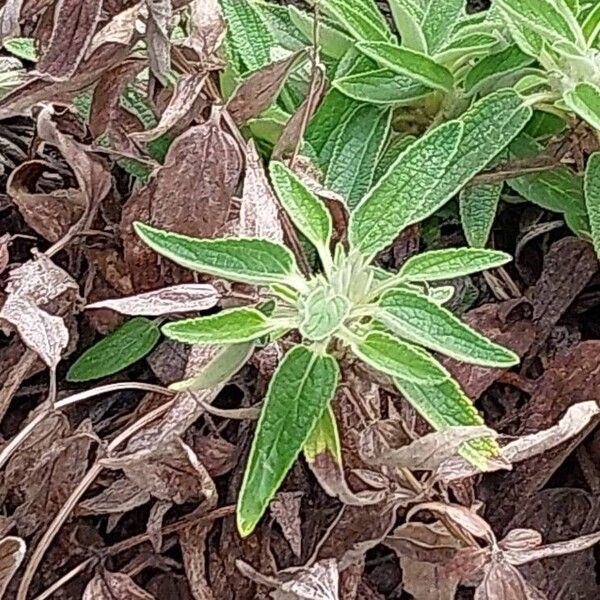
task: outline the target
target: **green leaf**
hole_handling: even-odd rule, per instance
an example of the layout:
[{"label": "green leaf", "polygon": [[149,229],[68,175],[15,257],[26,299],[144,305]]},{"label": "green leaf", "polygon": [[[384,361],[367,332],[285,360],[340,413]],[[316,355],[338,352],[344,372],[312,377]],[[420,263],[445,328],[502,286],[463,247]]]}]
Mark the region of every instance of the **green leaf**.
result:
[{"label": "green leaf", "polygon": [[429,56],[435,54],[447,44],[451,39],[455,27],[464,14],[464,8],[465,4],[464,0],[429,0],[426,4],[425,14],[421,24],[427,43]]},{"label": "green leaf", "polygon": [[303,307],[304,317],[299,329],[301,334],[306,338],[313,341],[320,341],[328,339],[342,324],[349,314],[350,304],[346,298],[337,294],[331,289],[325,286],[321,286],[316,288],[303,302]]},{"label": "green leaf", "polygon": [[234,344],[223,346],[214,358],[211,359],[207,365],[203,366],[200,372],[196,375],[188,379],[176,382],[170,385],[169,388],[176,391],[196,391],[214,388],[229,381],[243,366],[248,360],[254,351],[255,345],[251,341],[246,343]]},{"label": "green leaf", "polygon": [[387,41],[392,38],[386,21],[382,14],[377,7],[373,0],[320,0],[320,6],[323,11],[331,16],[350,33],[358,39]]},{"label": "green leaf", "polygon": [[371,332],[363,339],[351,343],[353,353],[367,364],[387,375],[404,380],[422,383],[430,383],[436,381],[441,381],[450,377],[449,373],[430,355],[425,351],[384,332]]},{"label": "green leaf", "polygon": [[399,277],[406,280],[416,282],[438,281],[466,276],[481,271],[499,267],[511,261],[512,257],[508,254],[500,251],[471,248],[453,248],[426,252],[415,256],[406,261],[399,272]]},{"label": "green leaf", "polygon": [[372,255],[389,245],[404,228],[430,216],[451,198],[506,147],[525,125],[531,116],[531,108],[524,106],[521,97],[512,90],[503,90],[490,95],[478,102],[458,121],[451,121],[435,129],[410,146],[396,161],[387,173],[361,202],[352,216],[349,229],[349,239],[354,248],[366,255]]},{"label": "green leaf", "polygon": [[427,41],[421,25],[424,18],[424,12],[419,0],[389,0],[389,4],[396,27],[400,35],[403,46],[409,49],[427,53]]},{"label": "green leaf", "polygon": [[582,28],[584,36],[589,46],[593,46],[600,33],[600,3],[598,3],[590,12],[583,23]]},{"label": "green leaf", "polygon": [[589,159],[586,171],[585,180],[585,196],[594,247],[598,256],[600,256],[600,153],[596,152]]},{"label": "green leaf", "polygon": [[208,316],[177,321],[163,326],[162,330],[165,336],[183,343],[194,344],[235,344],[254,340],[264,336],[281,326],[271,321],[261,312],[253,308],[245,307],[225,310],[217,314]]},{"label": "green leaf", "polygon": [[70,368],[66,377],[69,382],[83,382],[108,376],[118,372],[133,364],[151,352],[160,338],[160,331],[153,321],[141,317],[130,320],[90,348],[82,355],[76,361]]},{"label": "green leaf", "polygon": [[460,195],[459,203],[462,226],[468,243],[473,247],[484,247],[487,243],[495,218],[503,187],[503,183],[492,183],[490,184],[470,186],[463,189]]},{"label": "green leaf", "polygon": [[461,321],[449,311],[433,302],[421,294],[410,290],[395,289],[384,294],[377,306],[384,312],[377,312],[378,318],[394,333],[407,340],[456,359],[476,365],[492,367],[510,367],[518,364],[519,358],[511,351],[491,341]]},{"label": "green leaf", "polygon": [[476,93],[487,85],[492,84],[502,76],[519,71],[533,64],[535,59],[521,50],[518,45],[511,45],[501,51],[482,58],[468,73],[465,79],[465,91],[472,94]]},{"label": "green leaf", "polygon": [[[395,382],[396,386],[405,398],[434,429],[438,430],[454,426],[477,426],[485,423],[471,401],[452,377],[439,383],[426,385],[397,379]],[[493,440],[484,438],[464,445],[459,453],[470,462],[483,470],[487,469],[488,459],[499,454],[499,448]]]},{"label": "green leaf", "polygon": [[229,238],[225,239],[197,239],[154,228],[138,222],[134,224],[135,231],[146,244],[157,252],[186,268],[213,275],[220,276],[239,282],[252,284],[287,283],[293,286],[297,285],[299,276],[293,255],[287,248],[276,243],[260,239]]},{"label": "green leaf", "polygon": [[462,63],[468,58],[474,58],[481,55],[488,55],[492,47],[498,45],[498,39],[493,35],[486,33],[471,33],[457,38],[441,49],[435,56],[436,61],[448,65],[449,62],[453,62],[458,60]]},{"label": "green leaf", "polygon": [[304,454],[308,463],[314,463],[320,455],[327,453],[332,457],[337,464],[342,464],[341,446],[338,428],[332,408],[330,405],[318,422],[304,445]]},{"label": "green leaf", "polygon": [[452,90],[454,86],[454,78],[451,72],[445,67],[439,64],[424,54],[384,42],[358,42],[357,49],[361,52],[382,66],[401,75],[407,76],[431,88],[446,91]]},{"label": "green leaf", "polygon": [[270,172],[272,183],[282,205],[296,227],[317,249],[324,250],[328,255],[332,232],[332,218],[324,203],[311,191],[301,181],[288,167],[279,162],[270,162]]},{"label": "green leaf", "polygon": [[39,54],[36,47],[36,42],[34,38],[26,37],[15,37],[5,40],[3,43],[3,47],[10,53],[19,58],[32,62],[36,62],[39,58]]},{"label": "green leaf", "polygon": [[591,83],[578,83],[572,91],[567,92],[564,96],[567,106],[597,130],[600,131],[600,88]]},{"label": "green leaf", "polygon": [[253,530],[317,424],[322,417],[335,394],[339,379],[339,367],[331,356],[321,354],[304,346],[296,346],[284,357],[271,381],[255,434],[241,488],[237,510],[237,527],[243,537],[248,536]]}]

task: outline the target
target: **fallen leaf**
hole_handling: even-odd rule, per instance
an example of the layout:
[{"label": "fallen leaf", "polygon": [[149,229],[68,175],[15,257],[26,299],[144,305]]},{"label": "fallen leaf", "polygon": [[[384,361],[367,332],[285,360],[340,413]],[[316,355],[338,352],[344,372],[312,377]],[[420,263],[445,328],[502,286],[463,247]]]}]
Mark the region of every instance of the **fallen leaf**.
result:
[{"label": "fallen leaf", "polygon": [[8,248],[12,239],[10,234],[5,234],[0,237],[0,274],[2,274],[7,268],[10,261],[10,256]]},{"label": "fallen leaf", "polygon": [[190,4],[190,26],[191,30],[190,35],[184,43],[193,49],[197,54],[202,63],[210,59],[212,56],[221,45],[226,33],[227,25],[222,13],[218,0],[193,0]]},{"label": "fallen leaf", "polygon": [[280,527],[285,538],[288,542],[292,550],[297,557],[301,557],[302,545],[302,538],[300,513],[302,493],[294,492],[279,492],[272,501],[269,507],[271,514]]},{"label": "fallen leaf", "polygon": [[212,591],[206,576],[207,566],[207,554],[206,539],[210,530],[211,526],[206,524],[198,523],[182,529],[179,535],[179,540],[182,552],[185,571],[192,594],[195,600],[214,600],[215,596]]},{"label": "fallen leaf", "polygon": [[97,495],[90,498],[85,499],[79,503],[77,512],[82,515],[122,514],[143,505],[150,501],[150,495],[147,491],[140,488],[126,478],[121,478],[114,482]]},{"label": "fallen leaf", "polygon": [[527,550],[538,547],[542,544],[542,536],[538,531],[530,529],[522,529],[518,528],[512,530],[499,542],[499,546],[505,551],[513,551],[518,552],[522,550]]},{"label": "fallen leaf", "polygon": [[148,18],[146,24],[146,40],[148,48],[148,58],[151,71],[163,85],[166,85],[170,69],[170,48],[169,27],[173,12],[171,0],[145,0],[148,11]]},{"label": "fallen leaf", "polygon": [[158,501],[151,507],[146,528],[149,540],[154,550],[158,554],[160,554],[162,550],[162,543],[163,539],[162,535],[163,521],[164,517],[172,506],[172,503],[168,501]]},{"label": "fallen leaf", "polygon": [[[339,578],[338,566],[336,560],[332,559],[316,562],[313,566],[294,569],[288,569],[279,573],[278,576],[282,581],[280,590],[285,593],[294,594],[297,598],[309,600],[338,600]],[[278,596],[276,592],[272,597],[277,600]]]},{"label": "fallen leaf", "polygon": [[95,575],[87,585],[83,594],[82,600],[156,600],[156,598],[138,586],[129,576],[122,573],[113,573],[103,569]]},{"label": "fallen leaf", "polygon": [[459,582],[458,578],[450,576],[437,566],[433,564],[421,561],[415,561],[409,558],[400,557],[400,562],[402,570],[402,581],[404,590],[420,600],[454,600],[458,588]]},{"label": "fallen leaf", "polygon": [[52,33],[47,49],[43,52],[37,64],[37,69],[43,76],[55,81],[69,79],[77,70],[93,38],[101,13],[102,3],[95,0],[58,0],[54,9],[54,19]]},{"label": "fallen leaf", "polygon": [[93,38],[87,51],[86,59],[91,58],[96,51],[103,46],[109,44],[113,44],[123,46],[129,46],[133,39],[136,31],[136,23],[142,4],[142,0],[122,11],[120,11],[102,28],[97,32]]},{"label": "fallen leaf", "polygon": [[21,32],[20,22],[20,18],[24,0],[7,0],[4,5],[2,13],[0,15],[0,43],[3,44],[4,40],[15,37],[19,37]]},{"label": "fallen leaf", "polygon": [[198,456],[202,457],[202,461],[212,479],[213,478],[219,477],[231,471],[237,465],[239,458],[239,451],[236,445],[226,440],[217,434],[203,435],[194,440],[193,447]]},{"label": "fallen leaf", "polygon": [[22,562],[26,551],[26,545],[23,539],[16,537],[9,536],[0,540],[0,598],[3,598],[9,583]]},{"label": "fallen leaf", "polygon": [[87,305],[87,309],[109,308],[122,314],[134,316],[142,315],[157,316],[182,312],[191,312],[207,310],[217,305],[220,295],[212,285],[206,284],[181,284],[181,285],[164,288],[130,297],[97,302]]},{"label": "fallen leaf", "polygon": [[492,560],[490,564],[486,566],[482,582],[475,590],[474,600],[542,600],[546,597],[527,583],[527,582],[517,569],[500,558]]}]

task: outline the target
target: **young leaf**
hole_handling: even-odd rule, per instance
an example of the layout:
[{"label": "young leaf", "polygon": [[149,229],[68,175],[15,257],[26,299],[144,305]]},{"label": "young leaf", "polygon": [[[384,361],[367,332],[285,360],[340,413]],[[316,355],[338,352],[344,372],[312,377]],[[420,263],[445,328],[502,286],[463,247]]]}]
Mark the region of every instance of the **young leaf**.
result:
[{"label": "young leaf", "polygon": [[443,48],[451,39],[456,25],[464,14],[464,8],[465,4],[464,0],[428,0],[424,17],[421,23],[421,27],[427,41],[428,54],[433,55]]},{"label": "young leaf", "polygon": [[[415,409],[434,429],[438,430],[454,426],[482,426],[484,422],[471,401],[452,377],[441,382],[428,385],[397,379],[395,381],[396,386],[405,398]],[[491,438],[483,438],[464,445],[459,453],[470,462],[483,470],[487,469],[488,459],[499,454],[499,449],[496,443]]]},{"label": "young leaf", "polygon": [[270,383],[266,398],[257,427],[240,492],[237,510],[237,528],[244,538],[252,532],[318,422],[326,410],[336,391],[339,378],[339,367],[331,356],[321,354],[305,346],[296,346],[284,357]]},{"label": "young leaf", "polygon": [[503,187],[503,183],[492,183],[483,185],[469,186],[463,189],[459,198],[459,203],[462,227],[469,245],[473,247],[484,247],[487,243],[495,218]]},{"label": "young leaf", "polygon": [[291,283],[297,278],[297,269],[293,255],[286,247],[266,240],[256,239],[197,239],[154,228],[138,222],[133,225],[136,232],[145,243],[160,254],[187,268],[212,275],[220,276],[239,282],[252,284]]},{"label": "young leaf", "polygon": [[568,92],[563,96],[568,107],[596,129],[600,132],[600,88],[591,83],[584,82],[577,84],[573,90]]},{"label": "young leaf", "polygon": [[222,347],[216,356],[206,365],[201,370],[198,374],[191,378],[171,384],[169,387],[176,391],[194,391],[210,389],[227,382],[241,369],[253,353],[255,346],[253,342],[247,342],[243,343],[227,345]]},{"label": "young leaf", "polygon": [[600,153],[598,151],[589,158],[585,178],[585,190],[586,204],[588,212],[593,242],[597,255],[600,256]]},{"label": "young leaf", "polygon": [[296,174],[283,164],[278,162],[270,162],[270,172],[272,183],[282,205],[294,224],[299,230],[316,248],[328,253],[332,232],[332,218],[324,203],[311,191],[303,184]]},{"label": "young leaf", "polygon": [[360,42],[356,45],[358,50],[384,67],[401,75],[407,76],[431,88],[446,91],[452,90],[454,86],[454,77],[450,71],[425,55],[393,44],[382,42]]},{"label": "young leaf", "polygon": [[108,376],[118,372],[133,364],[148,354],[154,348],[160,337],[160,332],[157,326],[151,321],[141,316],[130,320],[86,351],[83,355],[79,357],[69,370],[66,377],[69,382],[83,382]]},{"label": "young leaf", "polygon": [[282,325],[271,321],[261,312],[253,308],[244,307],[225,310],[215,315],[183,320],[167,324],[162,329],[166,336],[177,341],[190,344],[235,344],[253,340],[266,335]]},{"label": "young leaf", "polygon": [[417,382],[423,384],[439,381],[450,377],[450,373],[432,357],[426,351],[398,339],[393,336],[383,332],[371,332],[364,339],[352,343],[352,350],[355,355],[372,367],[386,374],[399,379]]},{"label": "young leaf", "polygon": [[423,8],[418,0],[389,0],[389,4],[396,27],[400,35],[403,46],[409,49],[425,53],[428,51],[427,41],[424,33],[421,24],[424,19],[424,12]]},{"label": "young leaf", "polygon": [[321,0],[320,5],[323,11],[331,16],[357,39],[387,41],[392,37],[386,21],[382,14],[377,7],[373,0]]},{"label": "young leaf", "polygon": [[399,277],[404,280],[416,282],[438,281],[466,276],[481,271],[499,267],[511,261],[512,257],[508,254],[500,251],[471,248],[458,248],[426,252],[415,256],[406,261],[399,272]]},{"label": "young leaf", "polygon": [[377,317],[395,334],[409,341],[465,362],[482,366],[495,367],[510,367],[518,364],[520,358],[511,351],[491,341],[461,321],[449,311],[433,302],[421,294],[407,289],[396,289],[384,294],[378,305],[383,312],[377,312]]},{"label": "young leaf", "polygon": [[342,324],[348,315],[350,307],[349,301],[344,297],[339,295],[323,286],[318,287],[305,299],[303,308],[304,312],[304,317],[299,329],[302,335],[309,340],[318,341],[324,340],[331,336]]}]

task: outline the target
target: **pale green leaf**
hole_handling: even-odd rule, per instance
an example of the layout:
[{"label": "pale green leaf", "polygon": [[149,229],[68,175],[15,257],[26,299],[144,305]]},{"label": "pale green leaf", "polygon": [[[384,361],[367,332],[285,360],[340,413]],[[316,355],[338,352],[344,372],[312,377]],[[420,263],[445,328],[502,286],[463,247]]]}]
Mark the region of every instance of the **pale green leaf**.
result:
[{"label": "pale green leaf", "polygon": [[591,156],[588,162],[585,178],[585,196],[592,236],[592,240],[597,254],[600,258],[600,153],[598,152]]},{"label": "pale green leaf", "polygon": [[600,33],[600,3],[597,4],[590,12],[583,23],[582,28],[584,36],[587,41],[589,46],[593,46]]},{"label": "pale green leaf", "polygon": [[338,428],[332,408],[330,405],[312,431],[304,446],[304,454],[308,463],[314,463],[320,455],[328,453],[338,465],[342,463],[341,445]]},{"label": "pale green leaf", "polygon": [[510,255],[500,251],[471,248],[457,248],[453,249],[435,250],[419,254],[407,260],[400,270],[398,275],[403,279],[416,282],[438,281],[466,276],[474,273],[502,266],[512,260]]},{"label": "pale green leaf", "polygon": [[[484,422],[473,404],[453,378],[449,378],[441,382],[427,385],[398,379],[394,382],[405,398],[415,409],[434,429],[439,430],[454,426],[484,426]],[[495,442],[489,438],[484,438],[464,445],[459,453],[470,462],[483,470],[487,469],[488,459],[498,455],[499,449]]]},{"label": "pale green leaf", "polygon": [[446,91],[452,90],[454,86],[454,77],[449,70],[424,54],[389,43],[383,42],[358,42],[357,49],[361,52],[382,66],[394,72],[411,78],[431,88]]},{"label": "pale green leaf", "polygon": [[363,339],[354,341],[351,345],[353,353],[367,364],[387,375],[404,380],[416,382],[423,384],[448,379],[450,375],[447,370],[425,351],[384,332],[371,332]]},{"label": "pale green leaf", "polygon": [[472,59],[481,55],[488,55],[493,47],[498,45],[498,40],[493,34],[483,33],[471,33],[455,39],[447,45],[442,48],[435,56],[436,61],[448,65],[449,62],[460,61],[461,65],[466,60],[470,58]]},{"label": "pale green leaf", "polygon": [[154,228],[138,222],[134,224],[135,231],[146,244],[154,250],[180,265],[193,270],[249,284],[289,283],[294,286],[298,284],[298,273],[293,254],[285,247],[270,241],[259,239],[198,239]]},{"label": "pale green leaf", "polygon": [[138,317],[128,321],[123,325],[90,348],[76,360],[69,370],[66,377],[69,382],[83,382],[108,376],[118,372],[133,364],[151,352],[160,338],[160,331],[153,321],[142,317]]},{"label": "pale green leaf", "polygon": [[384,294],[378,304],[382,312],[377,311],[377,316],[389,329],[402,338],[458,360],[482,366],[495,367],[510,367],[518,364],[519,358],[511,351],[491,341],[461,321],[449,311],[433,302],[421,294],[410,290],[395,289]]},{"label": "pale green leaf", "polygon": [[504,183],[492,183],[480,185],[470,186],[463,189],[460,195],[459,202],[461,221],[467,242],[473,247],[484,247],[487,243],[494,222]]},{"label": "pale green leaf", "polygon": [[453,30],[464,14],[464,10],[465,4],[464,0],[429,0],[426,4],[426,8],[425,13],[421,22],[421,27],[427,41],[428,51],[428,55],[434,55],[448,43],[452,37]]},{"label": "pale green leaf", "polygon": [[445,304],[451,300],[454,297],[456,290],[452,285],[446,285],[448,286],[429,287],[427,291],[429,299],[439,305]]},{"label": "pale green leaf", "polygon": [[324,286],[319,286],[310,293],[303,302],[303,319],[299,327],[300,333],[306,338],[313,341],[320,341],[325,340],[331,336],[342,324],[349,314],[350,304],[346,298],[337,294],[332,290]]},{"label": "pale green leaf", "polygon": [[424,16],[424,12],[418,0],[389,0],[389,4],[396,27],[399,33],[404,47],[421,52],[427,53],[427,41],[421,26]]},{"label": "pale green leaf", "polygon": [[225,310],[217,314],[208,316],[182,320],[164,325],[162,331],[166,336],[177,341],[190,344],[237,344],[243,342],[251,341],[264,336],[281,326],[281,323],[271,321],[261,312],[253,308],[245,307]]},{"label": "pale green leaf", "polygon": [[290,7],[282,6],[263,0],[253,0],[253,5],[262,18],[273,38],[281,47],[293,52],[306,48],[307,42],[312,41],[312,36],[309,32],[308,38],[293,20],[291,14]]},{"label": "pale green leaf", "polygon": [[216,355],[202,368],[198,374],[188,379],[176,382],[170,385],[170,389],[177,391],[196,391],[214,388],[229,381],[243,366],[248,360],[254,351],[255,345],[251,341],[246,343],[234,344],[223,346]]},{"label": "pale green leaf", "polygon": [[35,62],[38,60],[39,54],[36,45],[36,39],[29,37],[15,37],[3,41],[3,47],[10,53],[17,57],[28,61]]},{"label": "pale green leaf", "polygon": [[565,94],[564,98],[567,105],[572,110],[596,129],[600,132],[600,88],[591,83],[584,82],[576,85],[574,89]]},{"label": "pale green leaf", "polygon": [[320,6],[323,11],[331,16],[345,29],[358,39],[373,41],[377,40],[382,41],[388,41],[392,37],[385,19],[373,0],[320,0]]},{"label": "pale green leaf", "polygon": [[322,417],[335,394],[339,379],[339,367],[331,356],[321,354],[304,346],[296,346],[284,357],[271,381],[258,423],[240,492],[237,510],[237,527],[242,536],[248,536],[254,529],[317,424]]},{"label": "pale green leaf", "polygon": [[294,224],[299,230],[316,248],[328,250],[332,233],[332,218],[323,201],[305,186],[295,173],[282,163],[278,162],[271,162],[270,167],[271,179],[276,193],[282,205]]}]

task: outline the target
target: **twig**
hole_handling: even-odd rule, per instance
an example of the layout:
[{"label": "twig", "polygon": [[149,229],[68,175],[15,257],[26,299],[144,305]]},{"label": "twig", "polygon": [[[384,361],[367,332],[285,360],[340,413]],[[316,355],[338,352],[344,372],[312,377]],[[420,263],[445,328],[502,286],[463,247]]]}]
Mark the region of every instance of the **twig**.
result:
[{"label": "twig", "polygon": [[534,174],[551,170],[561,165],[561,161],[551,157],[536,157],[536,159],[528,161],[518,161],[500,166],[496,169],[481,173],[472,179],[469,185],[483,185],[502,182],[506,180],[530,174]]}]

